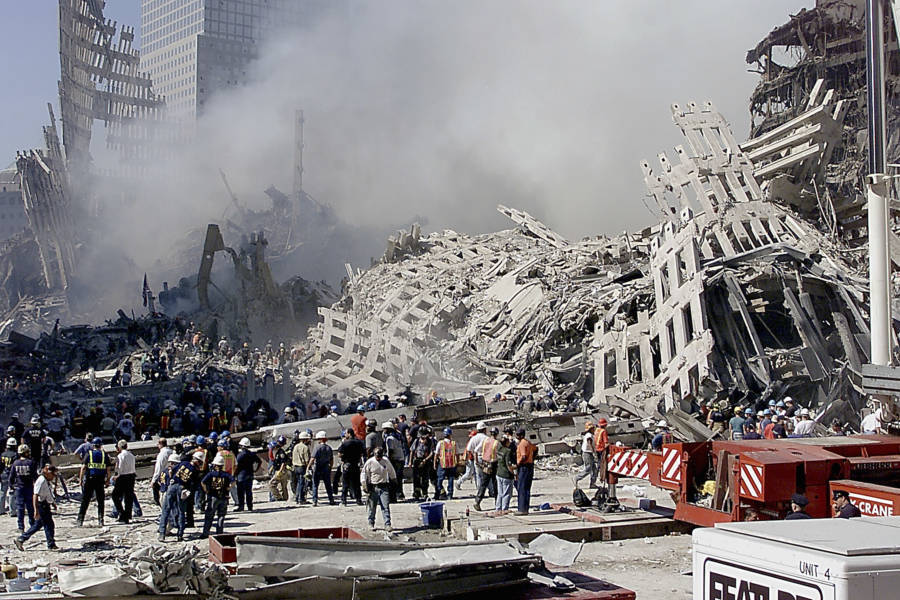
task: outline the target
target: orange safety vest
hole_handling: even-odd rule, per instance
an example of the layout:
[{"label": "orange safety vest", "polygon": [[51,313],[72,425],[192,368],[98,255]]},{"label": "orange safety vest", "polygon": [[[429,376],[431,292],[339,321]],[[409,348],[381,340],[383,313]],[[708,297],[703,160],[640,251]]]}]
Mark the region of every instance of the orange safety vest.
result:
[{"label": "orange safety vest", "polygon": [[234,475],[234,471],[236,463],[236,458],[231,451],[226,449],[221,449],[223,450],[219,450],[218,455],[223,457],[224,463],[223,470],[230,475]]},{"label": "orange safety vest", "polygon": [[455,441],[445,439],[440,441],[437,452],[438,464],[443,468],[452,468],[457,466],[457,446]]},{"label": "orange safety vest", "polygon": [[606,450],[609,445],[607,430],[602,427],[598,427],[594,434],[594,438],[595,450],[598,452],[602,452]]},{"label": "orange safety vest", "polygon": [[482,460],[487,463],[497,462],[497,453],[499,446],[499,441],[489,437],[483,442],[482,453]]},{"label": "orange safety vest", "polygon": [[168,415],[163,415],[160,419],[160,430],[162,431],[166,431],[169,429],[170,423],[170,416]]}]

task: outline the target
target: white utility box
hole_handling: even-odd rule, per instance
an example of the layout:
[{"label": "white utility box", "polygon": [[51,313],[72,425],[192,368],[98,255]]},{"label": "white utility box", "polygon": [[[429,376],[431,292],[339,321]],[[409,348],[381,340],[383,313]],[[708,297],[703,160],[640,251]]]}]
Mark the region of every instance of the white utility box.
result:
[{"label": "white utility box", "polygon": [[693,531],[693,600],[881,600],[900,599],[900,517],[874,517],[870,518],[747,522],[718,524],[715,528],[700,528]]}]

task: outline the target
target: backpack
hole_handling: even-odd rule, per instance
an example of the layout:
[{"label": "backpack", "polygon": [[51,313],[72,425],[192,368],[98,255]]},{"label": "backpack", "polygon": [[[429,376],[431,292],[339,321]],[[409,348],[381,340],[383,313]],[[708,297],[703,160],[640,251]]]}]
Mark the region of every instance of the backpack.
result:
[{"label": "backpack", "polygon": [[591,505],[591,501],[582,489],[576,487],[573,492],[573,503],[578,507],[586,507]]}]

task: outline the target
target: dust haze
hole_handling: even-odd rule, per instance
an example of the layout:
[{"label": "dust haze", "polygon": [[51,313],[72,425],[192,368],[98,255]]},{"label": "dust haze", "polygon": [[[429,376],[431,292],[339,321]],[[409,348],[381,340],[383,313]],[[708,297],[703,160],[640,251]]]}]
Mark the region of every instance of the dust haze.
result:
[{"label": "dust haze", "polygon": [[249,67],[249,85],[217,94],[200,119],[197,143],[177,153],[150,185],[134,190],[138,200],[115,213],[117,225],[107,239],[111,248],[123,242],[122,263],[131,265],[135,281],[170,253],[187,230],[220,221],[231,203],[217,171],[224,170],[241,202],[258,209],[268,203],[262,192],[270,183],[289,193],[292,181],[294,110],[302,108],[306,115],[305,191],[330,206],[347,226],[327,250],[334,264],[297,273],[311,279],[339,280],[343,261],[364,266],[384,249],[384,235],[417,220],[426,231],[447,228],[476,233],[512,226],[494,209],[498,202],[526,210],[569,238],[633,230],[656,221],[645,205],[639,162],[681,142],[668,108],[672,102],[711,99],[731,122],[739,141],[747,136],[747,99],[757,79],[744,64],[744,52],[806,2],[751,2],[546,1],[532,0],[381,2],[331,2],[302,28],[261,42],[259,60]]}]

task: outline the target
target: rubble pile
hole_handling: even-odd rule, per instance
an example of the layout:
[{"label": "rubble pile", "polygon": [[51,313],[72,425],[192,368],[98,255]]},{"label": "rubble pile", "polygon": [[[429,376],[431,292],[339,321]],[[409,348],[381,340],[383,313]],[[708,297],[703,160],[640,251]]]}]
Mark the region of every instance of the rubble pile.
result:
[{"label": "rubble pile", "polygon": [[475,382],[500,392],[539,389],[556,391],[562,399],[582,393],[596,404],[611,403],[636,416],[658,416],[675,411],[697,412],[703,400],[764,402],[792,394],[811,407],[828,406],[837,399],[858,401],[853,375],[868,356],[864,260],[818,220],[805,219],[792,199],[813,195],[840,143],[847,103],[819,80],[805,100],[801,114],[739,146],[728,125],[711,103],[672,105],[673,119],[686,139],[674,162],[660,153],[658,170],[645,161],[640,166],[662,222],[639,233],[569,242],[526,213],[501,206],[499,210],[519,225],[517,229],[476,236],[447,231],[420,236],[418,232],[390,241],[384,260],[364,272],[352,272],[342,301],[319,311],[323,322],[310,332],[311,346],[297,384],[360,395],[394,386],[443,380]]}]

